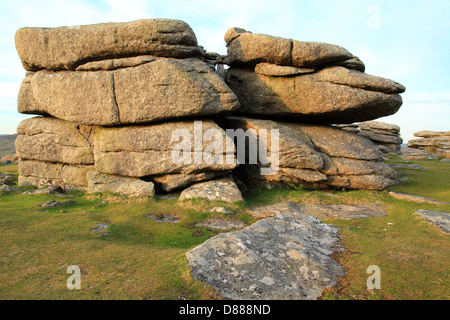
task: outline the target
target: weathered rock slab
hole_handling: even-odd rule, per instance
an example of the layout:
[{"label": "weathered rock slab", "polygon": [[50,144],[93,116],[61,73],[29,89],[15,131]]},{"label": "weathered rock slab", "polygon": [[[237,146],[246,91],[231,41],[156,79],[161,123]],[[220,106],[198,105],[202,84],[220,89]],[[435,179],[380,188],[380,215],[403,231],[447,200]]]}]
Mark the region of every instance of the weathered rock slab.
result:
[{"label": "weathered rock slab", "polygon": [[3,192],[8,193],[13,192],[20,191],[20,189],[14,187],[6,184],[1,184],[0,187],[0,192]]},{"label": "weathered rock slab", "polygon": [[72,197],[71,195],[65,194],[62,188],[58,185],[52,185],[45,188],[43,188],[34,190],[30,190],[23,192],[24,195],[28,195],[45,194],[53,195],[61,197]]},{"label": "weathered rock slab", "polygon": [[296,41],[263,34],[254,34],[241,28],[229,28],[225,35],[225,39],[228,54],[227,63],[232,65],[239,64],[255,65],[260,62],[266,62],[283,66],[306,67],[320,66],[326,64],[341,62],[354,58],[352,54],[345,49],[339,46],[325,43]]},{"label": "weathered rock slab", "polygon": [[74,70],[78,65],[95,60],[126,57],[142,55],[151,55],[167,57],[183,58],[202,55],[202,50],[198,47],[196,37],[189,25],[182,21],[166,19],[145,19],[122,23],[106,23],[90,25],[52,28],[22,28],[17,31],[15,38],[16,47],[25,70],[34,71],[42,69],[57,70]]},{"label": "weathered rock slab", "polygon": [[195,58],[185,59],[155,58],[155,59],[137,66],[111,70],[89,71],[69,71],[55,72],[43,70],[27,76],[24,80],[19,93],[18,102],[18,111],[27,114],[47,114],[60,119],[80,124],[109,126],[123,124],[145,123],[174,118],[211,115],[229,112],[239,107],[239,103],[235,95],[218,75],[212,72],[204,62]]},{"label": "weathered rock slab", "polygon": [[159,176],[154,176],[150,178],[154,183],[156,187],[168,192],[185,187],[197,182],[205,181],[213,179],[217,177],[225,175],[230,173],[230,171],[209,171],[211,172],[206,172],[186,174],[171,174]]},{"label": "weathered rock slab", "polygon": [[420,215],[422,217],[426,219],[432,223],[438,226],[442,229],[447,233],[450,233],[450,213],[448,212],[439,211],[431,210],[424,210],[420,209],[422,210],[417,210],[414,214]]},{"label": "weathered rock slab", "polygon": [[72,200],[67,200],[62,202],[53,200],[41,204],[40,207],[47,208],[53,208],[62,206],[74,203],[74,201]]},{"label": "weathered rock slab", "polygon": [[[172,174],[188,174],[211,171],[226,171],[236,167],[233,142],[228,138],[223,130],[210,120],[198,121],[187,121],[171,122],[152,125],[138,126],[129,126],[117,128],[98,128],[95,143],[95,167],[99,172],[116,175],[132,177],[141,177]],[[217,134],[212,141],[203,140],[203,136],[208,130]],[[174,182],[166,187],[170,188],[174,187],[180,184]],[[197,156],[201,157],[197,161]],[[176,149],[180,151],[175,153]]]},{"label": "weathered rock slab", "polygon": [[337,227],[321,223],[318,219],[305,214],[298,210],[288,210],[277,216],[261,220],[241,230],[228,233],[223,233],[208,240],[201,245],[193,249],[186,254],[195,279],[209,284],[220,291],[221,296],[233,299],[275,299],[279,300],[294,299],[317,299],[325,288],[335,285],[339,276],[345,275],[343,269],[330,255],[340,249],[337,232]]},{"label": "weathered rock slab", "polygon": [[421,170],[427,170],[426,168],[422,167],[421,166],[417,164],[400,163],[397,163],[393,164],[389,164],[389,167],[394,168],[408,169]]},{"label": "weathered rock slab", "polygon": [[441,204],[450,204],[450,202],[446,202],[432,199],[426,197],[399,192],[389,191],[389,194],[395,198],[402,200],[411,201],[421,203]]},{"label": "weathered rock slab", "polygon": [[14,176],[10,174],[6,174],[6,175],[0,172],[0,185],[13,185],[14,183]]},{"label": "weathered rock slab", "polygon": [[165,214],[155,215],[148,214],[144,216],[159,223],[178,223],[180,220],[177,216],[169,214]]},{"label": "weathered rock slab", "polygon": [[340,67],[331,67],[313,73],[284,77],[276,77],[259,74],[250,69],[231,67],[227,73],[227,83],[237,96],[241,106],[237,111],[246,114],[296,118],[302,122],[327,123],[350,123],[375,119],[383,116],[387,116],[396,113],[402,104],[400,93],[404,91],[404,87],[393,81]]},{"label": "weathered rock slab", "polygon": [[88,181],[87,176],[88,172],[94,169],[94,167],[90,165],[72,165],[61,163],[54,163],[31,160],[19,160],[18,171],[19,174],[18,181],[19,186],[28,185],[33,185],[39,188],[48,185],[59,185],[63,190],[78,189],[85,190],[88,185]]}]

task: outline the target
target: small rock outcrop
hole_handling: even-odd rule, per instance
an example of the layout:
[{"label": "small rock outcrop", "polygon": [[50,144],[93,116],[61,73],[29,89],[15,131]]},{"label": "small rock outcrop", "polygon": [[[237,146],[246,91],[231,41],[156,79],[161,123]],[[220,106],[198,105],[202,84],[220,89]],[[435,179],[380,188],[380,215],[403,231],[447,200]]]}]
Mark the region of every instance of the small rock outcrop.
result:
[{"label": "small rock outcrop", "polygon": [[345,130],[351,132],[359,134],[372,141],[382,152],[385,156],[400,155],[402,154],[401,149],[401,144],[403,143],[403,139],[400,136],[400,127],[396,125],[377,121],[364,121],[364,122],[348,124],[338,124],[334,126]]},{"label": "small rock outcrop", "polygon": [[448,212],[439,211],[433,210],[424,210],[420,209],[422,210],[418,210],[414,213],[426,219],[432,223],[436,225],[442,229],[447,233],[450,233],[450,213]]},{"label": "small rock outcrop", "polygon": [[443,158],[450,159],[450,131],[445,132],[429,131],[420,131],[413,134],[416,137],[421,137],[418,139],[414,139],[409,141],[407,145],[409,149],[410,148],[418,149],[426,152],[429,154],[437,156],[439,158]]}]

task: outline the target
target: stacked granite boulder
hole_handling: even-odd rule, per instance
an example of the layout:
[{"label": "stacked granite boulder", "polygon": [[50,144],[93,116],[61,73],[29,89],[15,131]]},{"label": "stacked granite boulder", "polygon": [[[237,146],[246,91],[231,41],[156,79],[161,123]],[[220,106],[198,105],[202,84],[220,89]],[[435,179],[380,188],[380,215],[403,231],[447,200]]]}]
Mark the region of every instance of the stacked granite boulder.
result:
[{"label": "stacked granite boulder", "polygon": [[403,139],[400,136],[400,127],[396,125],[377,121],[368,121],[359,123],[359,134],[369,139],[374,142],[383,153],[388,156],[393,155],[401,155],[401,144],[403,143]]},{"label": "stacked granite boulder", "polygon": [[414,133],[414,136],[420,138],[411,140],[408,142],[407,147],[421,150],[427,153],[435,156],[441,158],[450,159],[450,131],[444,132],[432,131],[427,130]]},{"label": "stacked granite boulder", "polygon": [[401,149],[401,144],[403,143],[403,139],[400,136],[400,127],[396,125],[377,121],[365,121],[365,122],[349,124],[339,124],[333,125],[342,129],[350,132],[357,133],[365,137],[373,142],[382,152],[385,156],[400,155],[402,154]]},{"label": "stacked granite boulder", "polygon": [[393,114],[398,111],[402,103],[400,95],[405,89],[402,85],[390,80],[365,74],[365,67],[362,61],[342,47],[323,43],[295,41],[262,34],[255,34],[239,28],[231,28],[226,33],[227,56],[221,57],[216,61],[230,65],[226,77],[227,83],[237,96],[241,105],[234,113],[243,116],[227,118],[221,125],[225,128],[254,129],[257,136],[261,129],[279,128],[279,171],[271,175],[262,175],[257,172],[266,165],[262,163],[239,166],[240,177],[244,179],[253,178],[266,185],[289,182],[309,183],[316,185],[369,189],[383,189],[395,183],[395,172],[383,163],[383,154],[376,145],[362,135],[353,133],[331,126],[331,124],[350,124],[356,122],[367,121]]},{"label": "stacked granite boulder", "polygon": [[[194,33],[187,23],[178,20],[152,19],[121,23],[112,23],[71,27],[47,28],[21,28],[16,33],[16,47],[23,65],[27,72],[18,96],[18,109],[21,113],[43,115],[23,121],[19,126],[16,146],[19,157],[19,184],[32,184],[38,186],[49,184],[58,184],[65,188],[86,189],[90,192],[107,191],[134,196],[153,196],[156,187],[165,191],[184,187],[199,181],[208,180],[228,174],[235,164],[210,164],[204,163],[174,164],[170,153],[178,141],[172,141],[171,135],[174,130],[180,129],[190,134],[194,134],[194,119],[202,119],[201,134],[210,129],[219,130],[226,141],[225,132],[211,119],[217,115],[230,112],[240,106],[235,95],[218,75],[212,71],[204,61],[204,51],[198,44]],[[192,153],[204,150],[207,142],[189,149]]]}]

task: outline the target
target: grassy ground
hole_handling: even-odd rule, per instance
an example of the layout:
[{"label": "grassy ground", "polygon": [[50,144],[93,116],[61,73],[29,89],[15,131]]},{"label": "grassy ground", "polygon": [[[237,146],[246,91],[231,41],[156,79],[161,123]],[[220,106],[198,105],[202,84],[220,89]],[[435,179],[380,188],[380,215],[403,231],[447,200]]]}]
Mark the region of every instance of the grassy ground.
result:
[{"label": "grassy ground", "polygon": [[[176,200],[130,199],[109,194],[87,195],[83,193],[75,193],[74,203],[67,206],[39,211],[39,204],[51,200],[62,200],[58,197],[47,195],[24,195],[17,193],[0,195],[0,299],[219,299],[218,295],[208,285],[195,281],[191,275],[184,253],[219,232],[195,227],[194,223],[213,217],[224,217],[224,214],[208,213],[208,209],[221,204],[234,212],[232,217],[250,224],[255,220],[245,212],[250,205],[272,203],[283,200],[317,203],[359,203],[379,201],[388,207],[388,216],[347,221],[331,219],[325,222],[340,226],[341,243],[347,249],[334,257],[343,265],[346,273],[337,286],[324,292],[322,299],[450,299],[450,247],[449,236],[435,226],[412,213],[419,209],[432,209],[450,212],[450,205],[419,204],[392,198],[386,191],[308,191],[301,188],[287,188],[279,190],[257,190],[247,197],[245,203],[226,204],[195,200],[180,202]],[[413,161],[430,170],[409,173],[410,182],[391,189],[425,196],[444,201],[450,201],[450,164],[432,160]],[[77,265],[81,268],[82,290],[68,290],[66,285],[68,265]],[[371,265],[378,265],[381,270],[381,290],[366,289],[367,269]],[[181,220],[176,224],[160,224],[144,216],[148,214],[156,215],[164,213],[176,214]],[[97,223],[108,223],[107,236],[93,231]],[[17,165],[0,167],[0,172],[17,172]],[[97,205],[104,200],[109,202],[105,205]]]}]

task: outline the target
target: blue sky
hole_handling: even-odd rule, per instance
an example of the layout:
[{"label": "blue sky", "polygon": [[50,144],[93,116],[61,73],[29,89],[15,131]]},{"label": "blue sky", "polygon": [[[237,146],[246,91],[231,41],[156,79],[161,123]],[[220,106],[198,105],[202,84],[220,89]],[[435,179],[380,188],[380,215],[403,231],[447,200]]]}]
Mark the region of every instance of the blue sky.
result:
[{"label": "blue sky", "polygon": [[9,1],[0,0],[0,133],[14,133],[19,122],[29,116],[18,114],[16,106],[16,97],[25,72],[14,47],[14,33],[21,27],[50,27],[108,22],[120,22],[146,18],[166,18],[179,19],[188,23],[197,35],[198,42],[208,50],[227,54],[223,36],[226,30],[233,26],[242,27],[255,33],[262,33],[299,40],[325,42],[341,45],[365,62],[367,73],[392,79],[406,86],[407,90],[402,96],[404,103],[398,114],[378,120],[400,125],[403,139],[407,141],[413,138],[413,132],[425,129],[443,131],[450,130],[450,18],[450,1],[445,0],[411,1],[396,0],[384,1],[342,1],[326,0],[320,1],[276,0],[248,1],[244,0],[216,1],[206,0],[174,1],[112,0],[84,1],[70,0],[28,1],[15,0]]}]

